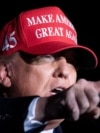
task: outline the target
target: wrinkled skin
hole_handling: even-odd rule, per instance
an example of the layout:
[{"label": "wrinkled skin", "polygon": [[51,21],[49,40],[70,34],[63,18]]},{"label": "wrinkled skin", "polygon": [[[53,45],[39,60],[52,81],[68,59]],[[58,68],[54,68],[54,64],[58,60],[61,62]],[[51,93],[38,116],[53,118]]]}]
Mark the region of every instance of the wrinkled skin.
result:
[{"label": "wrinkled skin", "polygon": [[97,106],[99,102],[99,97],[98,92],[95,88],[94,84],[91,83],[91,85],[85,80],[83,79],[79,80],[76,84],[77,76],[77,72],[75,66],[68,61],[67,60],[63,55],[56,56],[52,55],[39,56],[36,58],[31,57],[31,63],[27,63],[19,54],[20,53],[16,53],[13,59],[8,63],[1,65],[0,70],[0,81],[2,85],[6,87],[5,91],[6,97],[15,97],[32,96],[36,96],[34,95],[40,96],[36,108],[36,115],[35,119],[39,120],[40,121],[48,121],[48,124],[45,129],[49,129],[57,127],[65,118],[68,119],[70,118],[74,120],[77,120],[81,114],[94,112],[93,113],[93,117],[99,117],[98,108]]},{"label": "wrinkled skin", "polygon": [[[58,124],[58,119],[54,120],[56,121],[50,120],[53,119],[61,117],[66,119],[67,120],[78,120],[80,116],[81,115],[85,113],[86,113],[87,117],[89,114],[89,118],[90,116],[96,119],[100,117],[100,108],[97,106],[100,100],[98,94],[99,90],[95,90],[98,88],[99,89],[100,83],[99,81],[98,85],[99,83],[99,86],[95,87],[97,86],[94,85],[98,83],[89,81],[88,81],[84,79],[79,79],[78,82],[71,87],[70,88],[70,89],[64,91],[52,97],[48,98],[49,99],[44,98],[44,100],[46,104],[44,107],[46,106],[46,110],[45,108],[43,109],[47,111],[46,112],[43,119],[50,119],[49,123],[50,125],[46,127],[46,129],[50,129],[49,128],[54,126],[55,123]],[[39,102],[42,103],[42,102],[41,98]],[[54,106],[52,105],[53,103],[54,105]],[[40,105],[39,108],[41,108]],[[62,120],[63,122],[63,119]]]}]

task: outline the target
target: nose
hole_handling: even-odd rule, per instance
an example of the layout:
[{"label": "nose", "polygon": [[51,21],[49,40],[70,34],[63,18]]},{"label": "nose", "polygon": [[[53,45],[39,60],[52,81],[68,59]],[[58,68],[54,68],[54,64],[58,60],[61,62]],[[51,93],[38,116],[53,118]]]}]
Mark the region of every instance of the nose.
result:
[{"label": "nose", "polygon": [[56,62],[55,60],[56,66],[56,68],[54,73],[54,77],[67,78],[69,74],[69,70],[67,69],[69,69],[68,65],[69,67],[68,63],[69,64],[66,59],[65,57],[60,57]]}]

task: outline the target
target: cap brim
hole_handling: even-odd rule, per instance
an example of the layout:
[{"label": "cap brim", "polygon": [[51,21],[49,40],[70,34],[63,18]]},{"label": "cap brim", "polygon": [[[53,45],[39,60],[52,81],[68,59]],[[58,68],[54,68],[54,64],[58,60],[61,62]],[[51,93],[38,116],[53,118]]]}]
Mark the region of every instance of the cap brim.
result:
[{"label": "cap brim", "polygon": [[91,49],[81,45],[75,45],[77,46],[69,44],[66,45],[66,43],[55,42],[51,42],[49,43],[39,44],[33,47],[29,48],[24,49],[26,48],[24,47],[22,51],[32,54],[38,55],[53,54],[64,50],[73,49],[75,52],[77,56],[78,65],[83,68],[86,69],[92,69],[96,67],[98,63],[98,59],[96,55]]}]

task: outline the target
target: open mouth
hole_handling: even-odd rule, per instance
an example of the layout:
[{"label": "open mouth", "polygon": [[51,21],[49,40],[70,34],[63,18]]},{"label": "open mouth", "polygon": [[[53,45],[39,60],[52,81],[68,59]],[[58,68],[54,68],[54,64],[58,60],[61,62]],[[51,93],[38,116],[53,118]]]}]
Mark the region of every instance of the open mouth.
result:
[{"label": "open mouth", "polygon": [[55,88],[51,91],[52,95],[55,95],[63,91],[64,89],[65,88],[58,87],[56,88]]}]

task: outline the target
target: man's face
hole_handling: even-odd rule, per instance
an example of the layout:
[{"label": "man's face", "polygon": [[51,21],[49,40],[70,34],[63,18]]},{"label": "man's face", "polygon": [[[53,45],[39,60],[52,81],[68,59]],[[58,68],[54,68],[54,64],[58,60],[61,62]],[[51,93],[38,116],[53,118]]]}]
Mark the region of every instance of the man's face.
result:
[{"label": "man's face", "polygon": [[12,66],[12,75],[11,79],[12,83],[11,90],[11,95],[9,96],[13,97],[37,95],[43,97],[47,97],[55,94],[66,89],[72,85],[76,82],[77,75],[75,67],[71,63],[67,61],[63,55],[59,53],[60,54],[52,55],[44,55],[35,57],[30,56],[30,59],[26,58],[29,60],[26,61],[18,54],[13,61]]}]

